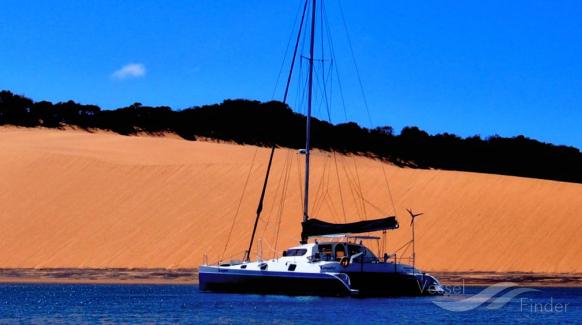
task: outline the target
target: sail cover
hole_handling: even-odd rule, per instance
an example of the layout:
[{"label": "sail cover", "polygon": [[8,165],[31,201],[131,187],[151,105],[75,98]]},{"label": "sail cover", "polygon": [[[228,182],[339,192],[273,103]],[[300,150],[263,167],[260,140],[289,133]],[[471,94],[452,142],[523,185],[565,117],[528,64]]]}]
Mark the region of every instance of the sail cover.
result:
[{"label": "sail cover", "polygon": [[326,235],[356,233],[362,233],[382,230],[397,229],[399,226],[395,216],[390,216],[384,218],[351,223],[339,224],[330,223],[315,219],[310,219],[302,223],[302,238],[306,239],[310,237]]}]

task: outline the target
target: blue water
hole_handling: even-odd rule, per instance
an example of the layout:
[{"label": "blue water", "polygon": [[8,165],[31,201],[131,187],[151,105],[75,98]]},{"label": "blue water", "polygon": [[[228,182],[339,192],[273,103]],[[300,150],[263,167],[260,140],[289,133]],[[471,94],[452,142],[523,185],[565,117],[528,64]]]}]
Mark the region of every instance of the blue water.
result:
[{"label": "blue water", "polygon": [[[509,323],[521,322],[530,323],[582,323],[582,288],[539,288],[538,292],[522,294],[498,310],[488,310],[485,304],[472,311],[456,312],[444,310],[434,304],[432,297],[402,298],[381,298],[376,299],[299,297],[200,293],[197,286],[179,285],[114,285],[48,284],[0,284],[0,324],[9,323],[187,323],[197,324],[202,323],[277,323],[285,324],[334,323],[430,323],[434,322]],[[464,299],[482,290],[482,287],[466,287],[464,292],[455,292],[451,296],[438,299]],[[548,309],[550,302],[555,310],[557,304],[566,305],[566,309],[559,311]],[[529,307],[539,304],[537,311]],[[543,304],[547,310],[539,310]]]}]

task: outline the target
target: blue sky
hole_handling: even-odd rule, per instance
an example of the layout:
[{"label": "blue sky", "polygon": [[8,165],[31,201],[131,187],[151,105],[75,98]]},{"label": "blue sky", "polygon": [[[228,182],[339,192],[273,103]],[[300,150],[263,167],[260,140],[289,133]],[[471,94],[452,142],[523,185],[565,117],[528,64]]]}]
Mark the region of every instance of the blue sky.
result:
[{"label": "blue sky", "polygon": [[[582,147],[582,1],[384,1],[341,0],[371,116],[371,122],[365,110],[340,13],[337,0],[326,0],[326,8],[334,41],[335,61],[342,84],[348,118],[365,126],[390,125],[398,130],[407,125],[415,125],[431,133],[450,132],[465,136],[498,134],[504,136],[524,135],[548,142]],[[271,1],[246,0],[143,1],[23,1],[3,0],[0,13],[0,87],[39,100],[63,101],[70,99],[107,108],[116,108],[138,102],[149,105],[168,105],[176,109],[219,102],[227,98],[245,98],[261,100],[280,99],[282,95],[281,81],[275,86],[301,0]],[[332,122],[341,122],[346,119],[337,99],[332,106]],[[328,116],[321,107],[314,112],[321,118]],[[304,110],[291,101],[299,112]]]}]

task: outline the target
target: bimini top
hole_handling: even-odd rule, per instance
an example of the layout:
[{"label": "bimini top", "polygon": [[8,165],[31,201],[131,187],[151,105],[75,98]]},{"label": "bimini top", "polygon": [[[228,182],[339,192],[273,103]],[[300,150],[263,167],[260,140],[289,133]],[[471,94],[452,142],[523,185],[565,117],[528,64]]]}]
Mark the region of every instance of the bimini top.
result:
[{"label": "bimini top", "polygon": [[302,223],[302,238],[306,239],[310,237],[326,235],[360,233],[370,232],[374,231],[395,229],[400,228],[395,216],[391,216],[384,218],[351,223],[339,224],[330,223],[315,219],[309,219]]}]

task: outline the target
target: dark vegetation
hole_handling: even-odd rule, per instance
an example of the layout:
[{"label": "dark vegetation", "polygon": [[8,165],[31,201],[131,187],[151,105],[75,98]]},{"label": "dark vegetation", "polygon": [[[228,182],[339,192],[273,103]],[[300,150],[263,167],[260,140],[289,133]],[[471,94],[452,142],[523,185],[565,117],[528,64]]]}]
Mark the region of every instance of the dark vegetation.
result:
[{"label": "dark vegetation", "polygon": [[[85,129],[104,129],[127,135],[143,132],[152,133],[173,132],[188,140],[204,137],[240,143],[267,146],[274,144],[283,147],[304,148],[304,131],[305,117],[293,111],[283,103],[242,100],[227,100],[220,104],[189,108],[176,112],[167,107],[149,107],[136,103],[130,106],[113,110],[101,110],[98,106],[77,104],[73,101],[54,103],[44,101],[36,102],[8,91],[0,91],[0,125],[12,125],[28,127],[41,126],[51,128],[74,126]],[[478,136],[463,138],[449,133],[430,135],[416,127],[406,127],[397,136],[389,126],[372,129],[363,128],[354,123],[333,125],[324,121],[312,119],[312,146],[326,150],[371,155],[397,164],[423,168],[434,168],[520,176],[582,183],[582,153],[574,147],[552,145],[521,136],[506,138],[495,136],[483,139]]]}]

